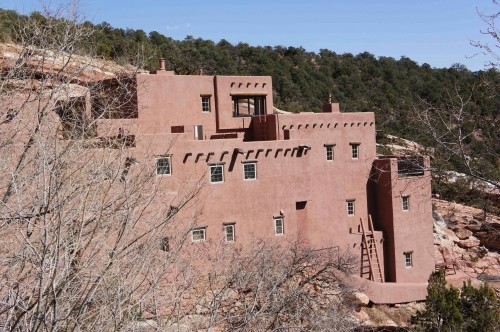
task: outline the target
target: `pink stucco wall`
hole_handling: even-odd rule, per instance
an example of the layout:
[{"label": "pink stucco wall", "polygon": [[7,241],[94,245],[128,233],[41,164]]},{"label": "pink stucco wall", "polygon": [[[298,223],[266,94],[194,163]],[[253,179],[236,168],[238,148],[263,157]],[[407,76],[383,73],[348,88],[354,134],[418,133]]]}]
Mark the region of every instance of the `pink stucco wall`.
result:
[{"label": "pink stucco wall", "polygon": [[[172,175],[158,176],[158,186],[173,197],[187,186],[200,186],[201,198],[193,209],[199,211],[197,225],[206,227],[207,241],[223,241],[223,223],[235,223],[236,242],[244,246],[252,241],[253,237],[290,239],[300,237],[315,248],[336,247],[360,255],[361,234],[359,226],[362,219],[367,229],[368,214],[372,215],[382,268],[385,272],[385,280],[390,282],[419,284],[412,299],[422,299],[426,296],[421,292],[433,267],[432,225],[429,175],[410,179],[399,179],[397,175],[397,159],[376,159],[375,120],[373,113],[340,113],[337,104],[327,104],[325,113],[273,114],[272,83],[271,77],[185,76],[162,73],[162,75],[141,74],[137,76],[137,92],[138,118],[131,120],[103,120],[98,126],[110,126],[113,121],[120,123],[136,136],[135,156],[142,162],[155,163],[155,156],[170,156]],[[265,115],[253,117],[233,117],[233,95],[245,96],[252,95],[265,97]],[[393,287],[372,282],[375,292],[387,292],[382,302],[391,302],[391,293],[397,303],[401,297],[395,294],[405,287]],[[224,167],[224,182],[212,184],[209,180],[209,165],[219,163]],[[257,169],[257,179],[244,181],[243,161],[255,161]],[[284,216],[284,235],[275,235],[273,216]],[[411,199],[411,211],[400,211],[401,195],[409,195]],[[403,252],[413,251],[413,266],[406,269]],[[203,125],[203,140],[194,140],[194,125]],[[201,97],[210,97],[210,112],[202,112]],[[347,200],[355,201],[355,215],[347,215]],[[333,145],[333,161],[327,161],[325,145]],[[352,156],[352,143],[359,146],[357,159]]]}]

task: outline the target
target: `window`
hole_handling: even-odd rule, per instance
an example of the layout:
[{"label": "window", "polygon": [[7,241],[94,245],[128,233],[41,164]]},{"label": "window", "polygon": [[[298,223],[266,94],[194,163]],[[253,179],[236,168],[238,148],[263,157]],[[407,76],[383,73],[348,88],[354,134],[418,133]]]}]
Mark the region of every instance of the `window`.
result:
[{"label": "window", "polygon": [[325,145],[326,149],[326,160],[329,161],[333,161],[334,159],[333,149],[333,145]]},{"label": "window", "polygon": [[217,183],[224,182],[224,176],[223,165],[214,165],[210,166],[210,182],[213,183]]},{"label": "window", "polygon": [[355,215],[355,202],[354,200],[351,200],[347,201],[347,212],[348,216],[352,216]]},{"label": "window", "polygon": [[250,116],[263,115],[265,112],[265,96],[233,96],[233,117]]},{"label": "window", "polygon": [[283,217],[277,217],[279,218],[274,218],[275,226],[275,235],[280,235],[284,234],[284,221]]},{"label": "window", "polygon": [[244,172],[244,179],[247,180],[252,180],[256,179],[256,163],[252,162],[253,163],[245,163],[243,164]]},{"label": "window", "polygon": [[360,144],[358,143],[351,143],[352,155],[352,159],[358,159],[359,157],[359,148]]},{"label": "window", "polygon": [[206,228],[196,228],[198,229],[194,229],[191,231],[192,237],[192,242],[198,242],[205,241],[206,237]]},{"label": "window", "polygon": [[402,207],[403,211],[409,211],[409,196],[403,196],[402,199]]},{"label": "window", "polygon": [[412,256],[413,252],[406,252],[404,253],[405,259],[405,267],[407,268],[411,268],[413,265],[412,260]]},{"label": "window", "polygon": [[161,250],[166,252],[170,251],[169,238],[167,237],[165,237],[161,239],[160,244],[160,248]]},{"label": "window", "polygon": [[235,224],[227,224],[225,225],[224,226],[224,233],[225,241],[228,242],[235,242]]},{"label": "window", "polygon": [[420,176],[424,175],[424,157],[399,157],[398,160],[398,177],[405,177]]},{"label": "window", "polygon": [[171,175],[171,160],[170,156],[159,156],[161,157],[156,157],[156,171],[157,175]]},{"label": "window", "polygon": [[206,113],[210,112],[210,96],[203,96],[201,97],[202,105],[202,112]]}]

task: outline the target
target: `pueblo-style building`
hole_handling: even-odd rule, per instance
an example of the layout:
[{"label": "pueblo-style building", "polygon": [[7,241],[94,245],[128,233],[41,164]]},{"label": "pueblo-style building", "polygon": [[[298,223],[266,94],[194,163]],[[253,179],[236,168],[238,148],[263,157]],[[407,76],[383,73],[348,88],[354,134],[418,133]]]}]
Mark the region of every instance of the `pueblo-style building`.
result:
[{"label": "pueblo-style building", "polygon": [[372,302],[395,303],[425,299],[427,279],[434,268],[434,259],[429,162],[427,157],[412,157],[376,156],[375,117],[373,113],[341,113],[338,104],[328,101],[322,112],[293,114],[279,111],[273,107],[272,77],[180,75],[165,70],[162,60],[160,71],[136,75],[136,95],[126,116],[117,115],[97,121],[99,132],[106,133],[113,130],[133,139],[131,147],[138,158],[149,157],[156,162],[156,172],[163,191],[175,193],[189,181],[204,183],[206,192],[203,201],[203,211],[189,237],[195,246],[200,241],[238,243],[243,246],[255,238],[299,238],[316,248],[335,248],[355,254],[361,261],[357,275],[367,288]]}]

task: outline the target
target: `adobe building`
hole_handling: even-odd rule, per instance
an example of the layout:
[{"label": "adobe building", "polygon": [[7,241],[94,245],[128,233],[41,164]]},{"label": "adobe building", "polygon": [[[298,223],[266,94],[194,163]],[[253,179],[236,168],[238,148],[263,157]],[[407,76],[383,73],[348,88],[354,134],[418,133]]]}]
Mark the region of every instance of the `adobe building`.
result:
[{"label": "adobe building", "polygon": [[[375,118],[373,113],[341,113],[338,104],[328,101],[321,113],[292,114],[274,109],[271,77],[177,75],[165,70],[163,60],[160,70],[154,73],[136,75],[136,94],[124,113],[97,120],[98,134],[107,135],[110,131],[134,141],[130,146],[138,160],[148,159],[156,163],[157,178],[162,190],[175,196],[187,184],[201,184],[205,190],[201,215],[190,235],[193,244],[206,241],[248,244],[252,238],[299,238],[317,249],[328,248],[349,251],[359,257],[360,267],[356,277],[367,290],[371,300],[377,303],[397,303],[425,299],[427,279],[434,268],[433,232],[429,164],[428,157],[376,157]],[[100,112],[95,103],[93,113]]]}]

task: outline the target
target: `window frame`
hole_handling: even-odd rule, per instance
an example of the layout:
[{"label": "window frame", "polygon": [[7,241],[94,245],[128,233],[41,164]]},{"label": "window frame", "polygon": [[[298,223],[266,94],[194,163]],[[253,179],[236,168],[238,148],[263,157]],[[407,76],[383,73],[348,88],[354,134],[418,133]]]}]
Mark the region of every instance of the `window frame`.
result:
[{"label": "window frame", "polygon": [[[158,176],[171,176],[172,174],[172,160],[171,155],[165,155],[163,156],[155,156],[155,160],[156,174]],[[164,168],[166,166],[159,166],[158,163],[162,160],[168,160],[168,173],[159,173],[159,167],[163,167]]]},{"label": "window frame", "polygon": [[[224,241],[227,243],[234,243],[235,241],[235,223],[227,223],[225,224],[224,225]],[[226,231],[229,229],[232,229],[232,239],[228,239],[228,234],[230,234]]]},{"label": "window frame", "polygon": [[410,252],[404,252],[405,260],[405,267],[408,269],[413,267],[413,251],[408,251]]},{"label": "window frame", "polygon": [[347,216],[350,217],[355,216],[355,199],[351,199],[346,201],[347,205]]},{"label": "window frame", "polygon": [[334,144],[325,144],[326,152],[326,161],[333,162],[334,160]]},{"label": "window frame", "polygon": [[[276,236],[280,236],[285,234],[284,231],[284,217],[282,216],[278,217],[273,217],[274,223],[274,231]],[[281,228],[281,232],[278,232],[278,228],[279,226]],[[278,221],[282,225],[278,226]]]},{"label": "window frame", "polygon": [[410,196],[402,196],[402,210],[403,212],[407,212],[410,211]]},{"label": "window frame", "polygon": [[[209,171],[210,183],[215,184],[219,183],[223,183],[225,182],[224,173],[224,165],[222,164],[212,164],[214,165],[209,165]],[[212,169],[220,167],[221,169],[221,180],[219,181],[213,181],[213,173]]]},{"label": "window frame", "polygon": [[362,144],[355,142],[357,143],[350,143],[351,147],[351,156],[353,160],[358,160],[360,155],[360,145]]},{"label": "window frame", "polygon": [[[240,95],[236,94],[232,95],[233,111],[233,117],[250,117],[264,115],[266,114],[267,95],[262,95],[258,94],[252,95]],[[240,114],[239,106],[240,104],[239,99],[247,99],[247,109],[250,110],[250,99],[254,99],[253,110],[254,110],[253,114]],[[256,105],[258,105],[259,110],[260,111],[256,112]],[[256,101],[259,100],[259,102]]]},{"label": "window frame", "polygon": [[[245,181],[252,181],[257,179],[257,163],[253,161],[251,162],[244,162],[243,165],[243,177]],[[253,166],[253,177],[249,178],[247,178],[247,173],[248,173],[246,169],[247,166]]]},{"label": "window frame", "polygon": [[[208,227],[199,227],[191,230],[191,239],[193,243],[198,242],[202,242],[206,241],[206,228]],[[203,236],[202,239],[195,239],[194,237],[195,232],[202,232]]]},{"label": "window frame", "polygon": [[211,111],[211,96],[209,95],[201,95],[201,99],[202,113],[210,113]]}]

